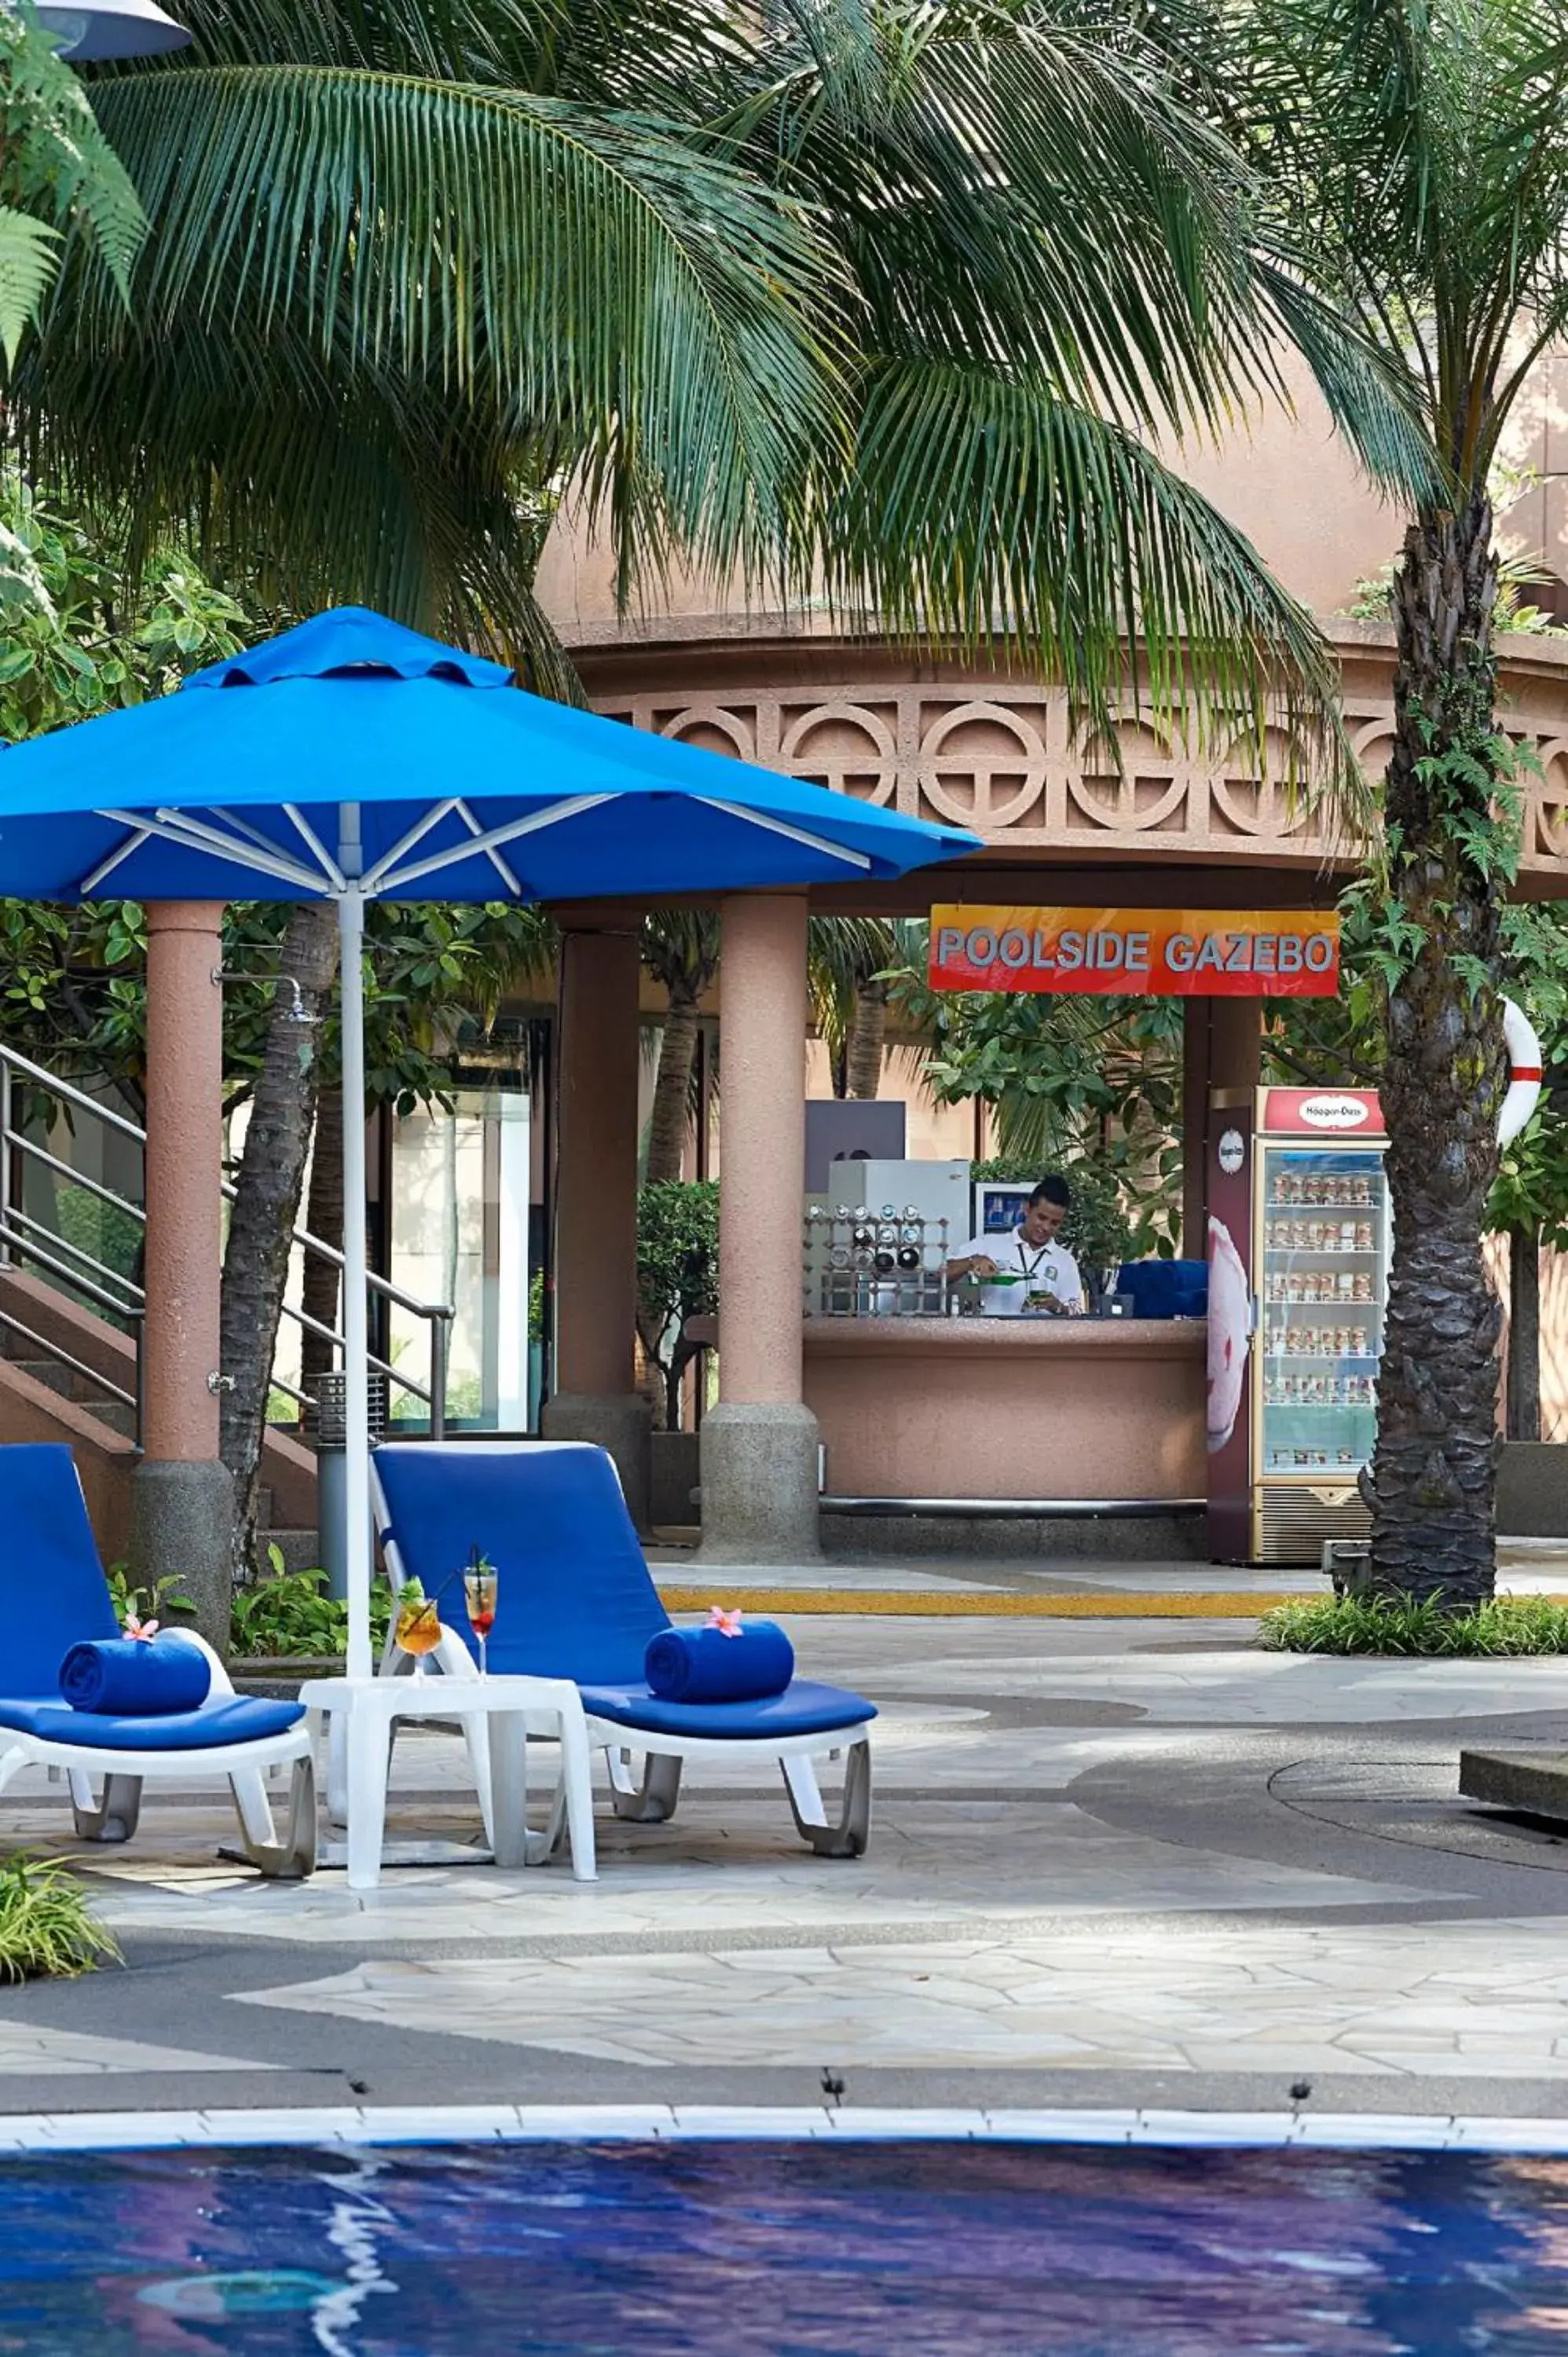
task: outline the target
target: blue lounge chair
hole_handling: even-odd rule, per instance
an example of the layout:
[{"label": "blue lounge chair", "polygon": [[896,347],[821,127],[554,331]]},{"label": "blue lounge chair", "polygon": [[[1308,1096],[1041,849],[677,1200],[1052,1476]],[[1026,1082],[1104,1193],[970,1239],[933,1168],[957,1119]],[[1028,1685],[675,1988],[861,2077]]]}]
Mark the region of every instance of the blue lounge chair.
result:
[{"label": "blue lounge chair", "polygon": [[[774,1699],[743,1704],[681,1704],[653,1696],[642,1674],[649,1640],[671,1625],[650,1576],[608,1454],[589,1443],[390,1443],[374,1451],[372,1486],[381,1538],[393,1582],[413,1578],[431,1595],[440,1588],[442,1621],[472,1646],[457,1570],[478,1543],[498,1569],[498,1614],[487,1651],[493,1670],[568,1679],[579,1686],[591,1742],[607,1749],[617,1816],[637,1822],[661,1822],[674,1813],[683,1762],[779,1760],[799,1833],[821,1857],[855,1857],[866,1848],[870,1808],[869,1727],[875,1707],[857,1694],[800,1678]],[[843,1809],[837,1823],[829,1823],[816,1780],[813,1759],[845,1753]],[[628,1764],[633,1751],[647,1755],[640,1783]]]},{"label": "blue lounge chair", "polygon": [[[59,1694],[59,1671],[68,1649],[79,1642],[120,1635],[70,1450],[60,1445],[0,1446],[0,1527],[5,1531],[10,1598],[0,1658],[0,1793],[25,1767],[41,1766],[65,1773],[80,1838],[106,1843],[126,1842],[135,1831],[145,1780],[219,1772],[228,1776],[240,1821],[244,1855],[265,1875],[291,1879],[310,1874],[317,1857],[314,1773],[302,1706],[296,1704],[236,1695],[221,1661],[194,1631],[176,1632],[207,1654],[212,1674],[209,1698],[197,1709],[162,1716],[116,1717],[73,1709]],[[287,1831],[279,1843],[265,1790],[264,1770],[293,1763]],[[93,1776],[105,1778],[102,1801],[93,1799]]]}]

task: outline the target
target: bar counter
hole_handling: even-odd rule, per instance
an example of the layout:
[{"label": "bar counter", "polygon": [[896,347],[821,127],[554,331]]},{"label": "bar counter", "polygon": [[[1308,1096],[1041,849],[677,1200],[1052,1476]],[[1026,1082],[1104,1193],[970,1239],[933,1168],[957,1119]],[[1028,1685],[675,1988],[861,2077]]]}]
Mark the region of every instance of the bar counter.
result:
[{"label": "bar counter", "polygon": [[827,1454],[825,1490],[840,1499],[1188,1501],[1205,1493],[1206,1326],[1203,1321],[1028,1318],[814,1318],[804,1322],[804,1399],[818,1421]]}]

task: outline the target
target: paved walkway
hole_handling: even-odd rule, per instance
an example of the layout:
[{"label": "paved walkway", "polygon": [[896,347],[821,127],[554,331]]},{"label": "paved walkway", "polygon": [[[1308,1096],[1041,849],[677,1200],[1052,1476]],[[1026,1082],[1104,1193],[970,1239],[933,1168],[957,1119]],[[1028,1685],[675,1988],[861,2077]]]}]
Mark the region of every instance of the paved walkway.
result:
[{"label": "paved walkway", "polygon": [[[1568,1843],[1459,1803],[1454,1769],[1460,1740],[1563,1736],[1568,1726],[1568,1662],[1368,1663],[1260,1653],[1246,1621],[999,1619],[983,1609],[995,1567],[983,1567],[972,1615],[801,1616],[792,1626],[803,1670],[859,1686],[879,1702],[874,1845],[861,1862],[817,1861],[799,1845],[772,1773],[693,1779],[673,1824],[639,1829],[601,1817],[601,1881],[580,1887],[560,1867],[518,1875],[469,1867],[391,1871],[377,1894],[353,1896],[336,1872],[282,1888],[216,1861],[230,1819],[214,1787],[148,1803],[138,1842],[122,1852],[73,1850],[63,1800],[40,1779],[5,1796],[3,1837],[80,1857],[132,1969],[0,1996],[0,2105],[12,2112],[427,2102],[814,2104],[826,2073],[853,2104],[1104,2105],[1553,2115],[1568,2095]],[[406,1732],[398,1744],[392,1831],[471,1839],[478,1822],[458,1744],[441,1732]]]}]

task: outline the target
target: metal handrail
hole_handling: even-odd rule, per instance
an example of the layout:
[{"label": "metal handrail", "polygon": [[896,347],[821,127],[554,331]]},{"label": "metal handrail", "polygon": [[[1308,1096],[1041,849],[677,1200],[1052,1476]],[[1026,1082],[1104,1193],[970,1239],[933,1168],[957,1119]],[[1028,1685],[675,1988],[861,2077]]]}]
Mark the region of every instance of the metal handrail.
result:
[{"label": "metal handrail", "polygon": [[95,1389],[133,1408],[139,1406],[136,1395],[97,1369],[80,1360],[4,1308],[0,1307],[0,1326],[40,1348],[47,1359],[90,1381]]},{"label": "metal handrail", "polygon": [[69,1237],[59,1233],[12,1204],[2,1214],[4,1222],[47,1240],[48,1246],[70,1256],[98,1275],[105,1276],[123,1287],[134,1302],[145,1301],[145,1289],[130,1276],[96,1257]]},{"label": "metal handrail", "polygon": [[[102,1287],[16,1231],[11,1222],[18,1215],[9,1213],[0,1217],[0,1241],[10,1252],[46,1268],[75,1290],[80,1291],[112,1316],[134,1319],[143,1316],[145,1297],[134,1301],[115,1297]],[[88,1262],[101,1275],[115,1277],[115,1273],[104,1264]],[[29,1227],[38,1224],[28,1220]]]},{"label": "metal handrail", "polygon": [[10,1139],[14,1149],[35,1161],[113,1208],[134,1213],[138,1208],[103,1184],[55,1156],[24,1134],[12,1131]]},{"label": "metal handrail", "polygon": [[[108,1264],[33,1218],[12,1200],[12,1156],[24,1156],[145,1228],[145,1207],[68,1164],[17,1127],[13,1117],[15,1087],[20,1080],[145,1150],[146,1132],[139,1125],[17,1051],[0,1044],[0,1266],[12,1263],[36,1265],[110,1315],[133,1325],[137,1357],[134,1396],[2,1310],[0,1325],[43,1349],[51,1361],[91,1381],[102,1392],[134,1407],[140,1446],[145,1289]],[[453,1303],[423,1301],[377,1274],[366,1272],[368,1292],[424,1321],[430,1328],[430,1377],[428,1388],[376,1353],[369,1354],[368,1366],[428,1409],[432,1437],[444,1437],[447,1348],[446,1332],[456,1314]],[[345,1333],[285,1302],[281,1313],[301,1330],[327,1342],[340,1354],[346,1348]],[[292,1241],[342,1271],[347,1265],[343,1252],[298,1226]],[[316,1405],[309,1394],[273,1374],[273,1386],[306,1409]],[[232,1182],[223,1181],[222,1197],[231,1202],[239,1191]],[[124,1288],[124,1299],[105,1290],[105,1282]]]}]

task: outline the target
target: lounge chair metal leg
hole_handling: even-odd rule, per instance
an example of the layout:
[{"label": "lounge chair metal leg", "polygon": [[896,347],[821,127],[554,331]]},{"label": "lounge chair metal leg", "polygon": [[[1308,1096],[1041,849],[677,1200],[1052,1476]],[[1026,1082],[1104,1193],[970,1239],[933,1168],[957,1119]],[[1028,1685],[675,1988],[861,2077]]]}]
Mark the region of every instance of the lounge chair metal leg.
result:
[{"label": "lounge chair metal leg", "polygon": [[527,1839],[526,1863],[532,1866],[546,1865],[557,1854],[567,1831],[567,1797],[564,1781],[559,1781],[552,1796],[550,1810],[544,1826],[537,1832],[530,1831]]},{"label": "lounge chair metal leg", "polygon": [[83,1806],[77,1795],[78,1774],[73,1770],[70,1778],[73,1814],[77,1835],[84,1840],[118,1845],[132,1839],[138,1822],[144,1779],[131,1774],[110,1773],[104,1782],[102,1804]]},{"label": "lounge chair metal leg", "polygon": [[869,1838],[871,1788],[870,1749],[868,1741],[862,1740],[847,1747],[841,1813],[837,1824],[829,1824],[812,1767],[809,1759],[785,1759],[779,1762],[797,1829],[817,1856],[839,1858],[857,1857],[865,1853]]},{"label": "lounge chair metal leg", "polygon": [[285,1830],[281,1842],[274,1838],[274,1824],[259,1770],[239,1771],[229,1779],[241,1826],[243,1855],[266,1878],[288,1880],[306,1878],[315,1869],[317,1855],[317,1809],[314,1760],[308,1755],[295,1760],[288,1800]]},{"label": "lounge chair metal leg", "polygon": [[674,1754],[647,1753],[641,1784],[634,1785],[628,1771],[629,1751],[611,1749],[607,1755],[609,1762],[614,1813],[622,1821],[647,1824],[665,1823],[676,1813],[683,1763]]},{"label": "lounge chair metal leg", "polygon": [[326,1717],[326,1810],[328,1824],[341,1827],[348,1822],[347,1715],[342,1710],[334,1710]]},{"label": "lounge chair metal leg", "polygon": [[486,1842],[493,1851],[496,1838],[490,1748],[490,1729],[492,1722],[488,1714],[455,1712],[462,1726],[470,1770],[478,1803]]}]

